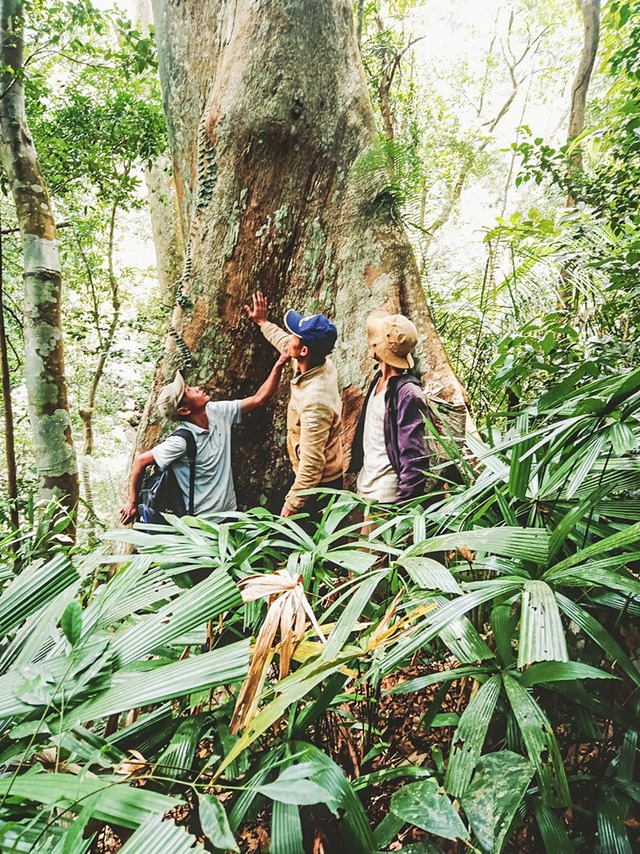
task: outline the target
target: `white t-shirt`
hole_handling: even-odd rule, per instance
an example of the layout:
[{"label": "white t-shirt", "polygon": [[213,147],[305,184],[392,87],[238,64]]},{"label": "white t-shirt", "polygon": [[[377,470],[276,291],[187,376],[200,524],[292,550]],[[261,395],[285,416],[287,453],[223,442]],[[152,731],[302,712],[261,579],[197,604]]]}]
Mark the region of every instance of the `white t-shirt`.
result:
[{"label": "white t-shirt", "polygon": [[387,454],[384,435],[385,399],[385,388],[377,393],[372,393],[368,402],[365,417],[363,436],[363,448],[364,454],[363,465],[357,480],[357,493],[362,497],[384,503],[391,503],[396,500],[398,485],[398,479]]},{"label": "white t-shirt", "polygon": [[[194,515],[200,516],[215,512],[235,510],[237,506],[231,467],[231,427],[241,421],[241,400],[226,401],[210,401],[206,406],[208,430],[187,421],[180,421],[177,426],[191,430],[194,435],[197,449],[195,471],[194,496]],[[179,436],[170,436],[152,450],[156,464],[165,469],[171,463],[188,508],[190,470],[189,460],[186,452],[186,440]]]}]

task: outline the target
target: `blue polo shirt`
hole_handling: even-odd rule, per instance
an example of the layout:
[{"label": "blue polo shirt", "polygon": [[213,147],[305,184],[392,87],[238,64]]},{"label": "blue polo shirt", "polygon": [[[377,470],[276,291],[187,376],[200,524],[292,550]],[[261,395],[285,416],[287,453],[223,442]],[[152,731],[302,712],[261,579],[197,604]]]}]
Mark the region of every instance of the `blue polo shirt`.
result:
[{"label": "blue polo shirt", "polygon": [[[194,505],[194,515],[202,516],[210,513],[235,510],[237,506],[231,466],[231,426],[241,421],[241,399],[229,401],[210,401],[206,406],[208,430],[185,420],[179,421],[179,427],[189,429],[194,435],[197,450],[195,472]],[[154,461],[162,468],[172,465],[176,478],[184,496],[185,504],[188,508],[190,466],[186,451],[186,440],[179,436],[171,436],[153,449]]]}]

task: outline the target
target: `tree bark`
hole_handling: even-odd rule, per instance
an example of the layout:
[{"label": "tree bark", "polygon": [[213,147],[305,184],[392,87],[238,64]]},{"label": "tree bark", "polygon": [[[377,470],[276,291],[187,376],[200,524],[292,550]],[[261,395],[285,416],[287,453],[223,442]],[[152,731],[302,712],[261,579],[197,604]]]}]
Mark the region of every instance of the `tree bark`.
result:
[{"label": "tree bark", "polygon": [[64,360],[61,324],[61,270],[58,251],[56,226],[52,213],[49,196],[26,120],[23,72],[23,6],[21,0],[2,0],[0,26],[2,42],[1,56],[4,69],[0,99],[0,156],[14,200],[23,247],[25,300],[24,311],[25,374],[31,425],[42,498],[59,497],[69,510],[74,510],[78,502],[79,487],[76,457],[73,445],[64,369]]},{"label": "tree bark", "polygon": [[[183,271],[184,261],[184,236],[171,159],[167,154],[162,154],[145,171],[145,178],[154,246],[156,253],[156,266],[163,302],[168,305],[173,304]],[[129,0],[133,19],[139,21],[147,32],[153,22],[151,0]]]},{"label": "tree bark", "polygon": [[167,305],[173,305],[183,271],[184,261],[184,239],[181,224],[179,207],[171,161],[167,154],[162,154],[145,173],[145,178],[154,246],[156,254],[156,268],[163,302]]},{"label": "tree bark", "polygon": [[[428,307],[409,240],[392,208],[385,204],[384,181],[357,168],[357,161],[376,137],[374,117],[359,56],[350,0],[268,0],[258,3],[247,0],[153,0],[160,70],[178,191],[187,236],[185,273],[172,319],[174,334],[156,374],[154,389],[171,376],[180,359],[172,340],[185,343],[194,356],[186,381],[213,384],[215,397],[242,396],[256,390],[275,355],[241,310],[251,292],[260,288],[269,298],[272,319],[279,322],[290,306],[306,313],[323,312],[336,320],[340,335],[334,355],[343,387],[345,443],[349,442],[372,368],[365,331],[366,315],[383,305],[414,320],[421,335],[416,355],[424,377],[442,383],[450,400],[460,402],[468,400],[443,348]],[[240,504],[256,504],[284,482],[290,469],[284,450],[284,409],[287,393],[282,393],[275,411],[253,413],[236,438],[236,484]],[[160,426],[149,405],[141,430],[140,445],[148,448],[158,437]]]},{"label": "tree bark", "polygon": [[[569,142],[584,130],[585,109],[588,90],[599,42],[600,16],[600,0],[576,0],[582,16],[584,32],[583,46],[577,71],[572,85],[568,135]],[[571,170],[582,169],[582,155],[579,148],[571,159]],[[572,206],[574,202],[570,197],[567,201],[567,206]]]}]

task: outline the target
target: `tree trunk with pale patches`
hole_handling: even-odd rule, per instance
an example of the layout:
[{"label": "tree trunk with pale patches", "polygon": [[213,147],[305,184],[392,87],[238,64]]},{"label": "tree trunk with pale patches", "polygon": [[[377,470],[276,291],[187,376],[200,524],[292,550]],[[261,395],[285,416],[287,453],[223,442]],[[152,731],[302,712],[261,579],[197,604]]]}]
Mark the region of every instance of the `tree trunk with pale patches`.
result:
[{"label": "tree trunk with pale patches", "polygon": [[[363,156],[376,137],[375,123],[354,30],[352,3],[347,0],[270,0],[258,3],[247,0],[153,0],[163,95],[185,232],[186,266],[172,320],[173,329],[193,354],[193,365],[185,371],[188,384],[206,383],[216,397],[242,397],[252,393],[264,379],[276,355],[241,309],[254,290],[263,290],[270,302],[270,318],[281,324],[285,311],[292,307],[306,314],[321,312],[334,319],[340,333],[334,354],[343,390],[345,447],[349,443],[373,368],[365,332],[366,315],[380,307],[408,315],[417,325],[421,338],[415,355],[424,379],[441,383],[447,398],[457,403],[468,399],[443,348],[425,298],[411,245],[384,191],[387,182],[367,171]],[[289,463],[284,449],[287,388],[283,387],[276,403],[248,417],[236,435],[234,462],[239,503],[247,505],[263,502],[289,475]],[[180,361],[175,335],[170,337],[165,358],[159,365],[141,433],[140,447],[150,447],[162,429],[151,405],[159,385],[171,378]]]},{"label": "tree trunk with pale patches", "polygon": [[[569,143],[584,131],[587,94],[598,49],[600,25],[600,0],[577,0],[577,4],[583,19],[583,44],[578,67],[572,86],[568,134]],[[583,166],[583,159],[579,147],[571,156],[571,170],[581,170]],[[575,202],[570,195],[567,200],[567,207],[573,206]]]},{"label": "tree trunk with pale patches", "polygon": [[23,5],[17,0],[2,0],[0,18],[2,64],[7,69],[2,75],[2,90],[0,94],[0,157],[14,201],[22,242],[24,261],[24,316],[25,373],[30,420],[34,441],[41,498],[59,497],[70,510],[77,506],[79,487],[76,457],[73,445],[64,368],[63,341],[61,327],[61,273],[56,230],[48,192],[26,119],[23,76]]}]

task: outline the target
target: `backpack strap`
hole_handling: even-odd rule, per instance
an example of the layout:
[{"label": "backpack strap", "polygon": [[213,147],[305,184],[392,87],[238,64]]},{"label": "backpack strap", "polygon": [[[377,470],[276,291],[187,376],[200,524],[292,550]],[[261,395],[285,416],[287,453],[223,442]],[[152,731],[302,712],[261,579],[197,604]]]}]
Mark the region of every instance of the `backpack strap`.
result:
[{"label": "backpack strap", "polygon": [[189,460],[190,468],[189,492],[188,505],[188,515],[194,515],[194,509],[195,475],[195,466],[197,449],[195,439],[192,431],[186,428],[181,428],[175,431],[173,435],[178,436],[184,439],[187,447],[186,452]]}]

